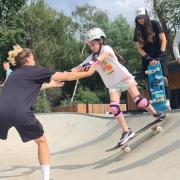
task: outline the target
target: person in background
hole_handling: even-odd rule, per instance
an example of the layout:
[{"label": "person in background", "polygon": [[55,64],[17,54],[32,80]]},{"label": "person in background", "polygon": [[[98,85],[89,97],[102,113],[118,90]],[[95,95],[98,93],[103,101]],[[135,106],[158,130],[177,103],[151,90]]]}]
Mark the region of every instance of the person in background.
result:
[{"label": "person in background", "polygon": [[178,62],[179,64],[180,62],[180,54],[179,50],[180,40],[180,29],[179,29],[176,34],[173,44],[173,49],[174,55],[176,59]]},{"label": "person in background", "polygon": [[8,61],[4,61],[3,64],[3,68],[6,72],[6,76],[4,81],[1,85],[1,86],[5,86],[4,85],[9,76],[13,71],[11,70],[10,65]]},{"label": "person in background", "polygon": [[160,62],[162,69],[162,71],[164,79],[165,86],[166,100],[166,106],[167,110],[171,110],[170,101],[170,91],[168,83],[168,70],[166,58],[166,44],[167,42],[165,34],[162,27],[161,26],[156,20],[150,20],[149,16],[146,9],[144,8],[139,8],[136,12],[135,22],[134,39],[137,49],[142,58],[142,67],[144,75],[147,84],[147,76],[145,73],[149,64],[154,65],[155,65]]}]

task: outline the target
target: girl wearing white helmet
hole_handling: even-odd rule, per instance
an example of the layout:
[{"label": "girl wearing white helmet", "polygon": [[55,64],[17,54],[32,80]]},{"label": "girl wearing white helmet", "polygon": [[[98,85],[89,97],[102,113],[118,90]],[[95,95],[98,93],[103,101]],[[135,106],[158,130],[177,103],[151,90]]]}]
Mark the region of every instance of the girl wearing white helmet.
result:
[{"label": "girl wearing white helmet", "polygon": [[179,51],[180,39],[180,29],[179,29],[176,34],[173,45],[173,49],[176,60],[180,63],[180,55]]},{"label": "girl wearing white helmet", "polygon": [[109,46],[105,44],[106,34],[99,28],[93,28],[87,32],[84,42],[91,48],[92,54],[88,57],[78,66],[72,69],[72,71],[85,71],[89,69],[89,68],[94,69],[94,72],[97,71],[101,77],[105,85],[109,89],[110,101],[110,111],[118,121],[121,126],[123,131],[122,136],[118,144],[123,144],[133,137],[135,135],[126,123],[125,119],[119,105],[120,101],[121,92],[127,90],[130,94],[134,100],[134,101],[140,108],[144,108],[148,111],[153,114],[155,118],[159,120],[163,120],[166,116],[165,114],[156,112],[152,106],[149,103],[147,99],[141,96],[136,86],[137,84],[134,78],[124,66],[119,62],[123,61],[122,57],[115,53],[113,49]]},{"label": "girl wearing white helmet", "polygon": [[147,76],[145,73],[149,64],[154,65],[155,65],[160,62],[161,63],[162,71],[164,77],[165,87],[166,98],[167,100],[166,102],[167,110],[170,110],[170,100],[169,102],[170,96],[170,90],[168,86],[168,69],[166,59],[166,52],[165,54],[166,47],[166,43],[167,43],[165,34],[163,29],[159,23],[160,22],[158,22],[154,20],[150,20],[146,9],[144,8],[139,8],[136,12],[135,25],[136,23],[134,34],[134,41],[136,44],[137,49],[139,53],[142,57],[142,68],[144,75],[144,76],[147,81]]}]

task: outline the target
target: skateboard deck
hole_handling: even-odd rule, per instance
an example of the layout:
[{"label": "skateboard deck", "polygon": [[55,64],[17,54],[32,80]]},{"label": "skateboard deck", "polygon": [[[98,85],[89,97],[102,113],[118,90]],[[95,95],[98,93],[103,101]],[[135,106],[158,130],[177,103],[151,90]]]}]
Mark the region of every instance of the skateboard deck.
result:
[{"label": "skateboard deck", "polygon": [[166,112],[166,97],[165,93],[164,80],[162,72],[161,65],[159,62],[156,66],[149,65],[146,71],[145,72],[148,76],[148,81],[150,93],[151,100],[150,102],[155,109],[156,111],[161,112]]},{"label": "skateboard deck", "polygon": [[126,152],[130,152],[131,150],[131,146],[130,148],[131,144],[132,144],[137,141],[136,140],[136,139],[139,134],[143,133],[149,129],[153,132],[151,133],[154,134],[154,135],[159,133],[163,130],[163,126],[166,121],[167,121],[167,116],[164,120],[160,121],[157,120],[150,123],[145,126],[136,132],[135,131],[135,136],[127,142],[122,145],[118,144],[115,146],[111,148],[106,150],[106,152],[114,151],[115,150],[121,148],[121,150],[125,151]]}]

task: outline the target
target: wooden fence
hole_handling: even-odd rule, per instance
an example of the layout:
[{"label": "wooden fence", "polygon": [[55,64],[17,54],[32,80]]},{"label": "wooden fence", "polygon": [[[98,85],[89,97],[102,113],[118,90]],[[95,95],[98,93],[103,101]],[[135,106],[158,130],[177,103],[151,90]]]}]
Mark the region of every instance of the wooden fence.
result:
[{"label": "wooden fence", "polygon": [[[53,112],[75,112],[82,113],[99,114],[104,114],[108,112],[109,112],[109,104],[72,104],[74,105],[70,105],[61,107],[57,107],[52,109]],[[127,104],[120,104],[120,106],[122,111],[126,111],[127,110],[126,105]]]},{"label": "wooden fence", "polygon": [[180,73],[171,73],[169,76],[168,81],[169,79],[169,85],[170,89],[180,89]]}]

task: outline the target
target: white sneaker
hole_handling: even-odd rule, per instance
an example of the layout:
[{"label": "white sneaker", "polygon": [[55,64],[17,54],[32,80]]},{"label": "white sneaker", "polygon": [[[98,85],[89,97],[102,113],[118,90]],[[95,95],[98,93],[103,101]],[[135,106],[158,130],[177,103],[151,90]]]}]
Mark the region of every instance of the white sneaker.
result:
[{"label": "white sneaker", "polygon": [[164,121],[162,120],[166,119],[167,116],[168,115],[162,112],[158,112],[152,116],[156,117],[155,118],[155,121]]},{"label": "white sneaker", "polygon": [[118,144],[122,145],[123,144],[130,140],[131,139],[135,136],[135,133],[133,132],[132,131],[129,127],[129,131],[128,132],[124,132],[123,131],[122,136]]},{"label": "white sneaker", "polygon": [[170,101],[168,100],[166,100],[166,110],[169,111],[171,110]]}]

